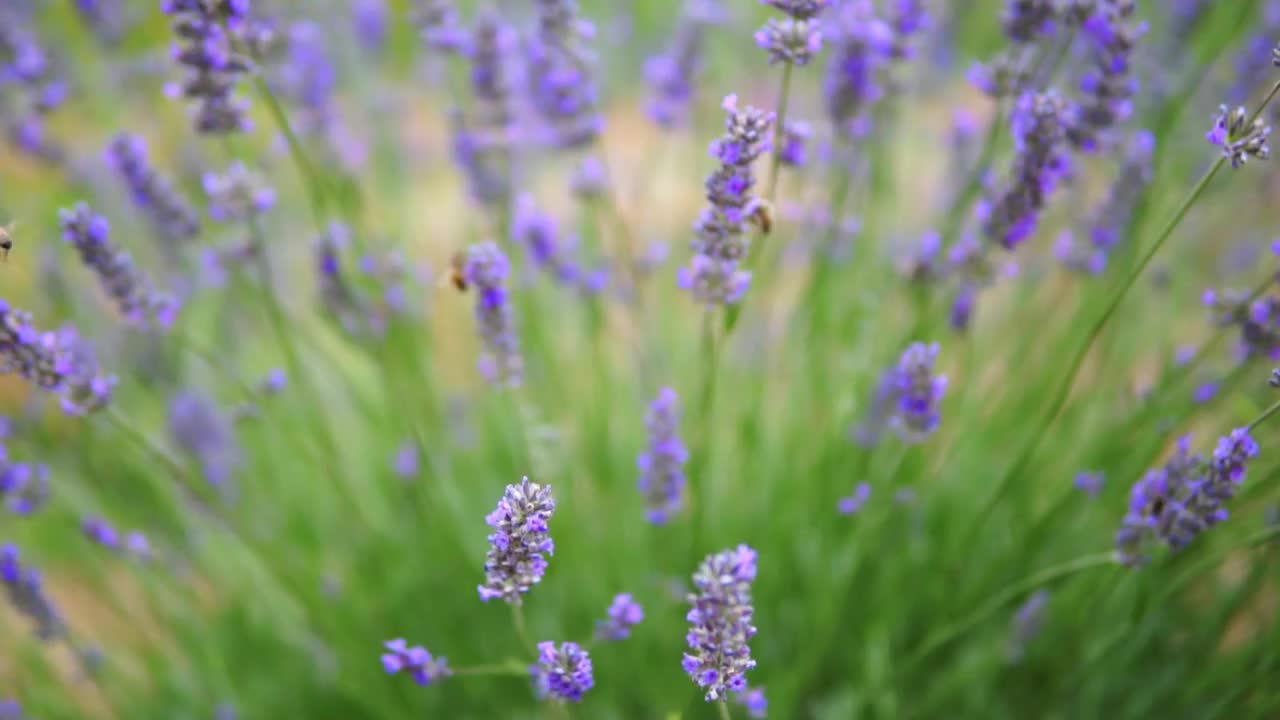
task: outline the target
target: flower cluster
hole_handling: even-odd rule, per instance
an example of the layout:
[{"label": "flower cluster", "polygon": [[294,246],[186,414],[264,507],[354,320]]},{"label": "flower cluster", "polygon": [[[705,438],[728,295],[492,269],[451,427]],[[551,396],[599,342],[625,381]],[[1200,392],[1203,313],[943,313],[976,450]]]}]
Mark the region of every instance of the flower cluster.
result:
[{"label": "flower cluster", "polygon": [[978,209],[984,233],[989,240],[1011,250],[1030,237],[1037,228],[1040,214],[1049,196],[1055,189],[1067,170],[1068,157],[1065,151],[1065,102],[1056,93],[1024,94],[1019,100],[1011,120],[1016,152],[1011,172],[1003,187],[983,200]]},{"label": "flower cluster", "polygon": [[1227,503],[1233,498],[1244,479],[1248,462],[1258,455],[1259,447],[1246,428],[1240,428],[1221,438],[1210,459],[1191,452],[1189,436],[1179,439],[1174,456],[1161,468],[1150,472],[1133,486],[1128,511],[1116,536],[1117,551],[1121,561],[1130,566],[1141,565],[1148,560],[1148,547],[1154,543],[1163,544],[1176,551],[1186,547],[1203,532],[1228,518]]},{"label": "flower cluster", "polygon": [[563,240],[560,229],[552,216],[538,207],[530,195],[522,195],[517,201],[512,227],[513,240],[526,249],[534,265],[568,288],[591,292],[602,289],[592,284],[594,280],[600,276],[596,273],[586,272],[573,256],[577,243]]},{"label": "flower cluster", "polygon": [[501,387],[516,387],[522,382],[523,366],[507,284],[510,274],[510,264],[506,256],[495,243],[488,242],[472,246],[466,259],[463,274],[467,283],[474,287],[477,295],[475,315],[485,349],[480,361],[481,372],[491,381]]},{"label": "flower cluster", "polygon": [[940,406],[948,385],[947,377],[935,373],[935,365],[940,348],[938,344],[913,343],[903,354],[896,365],[883,376],[871,405],[868,418],[856,431],[856,437],[864,445],[871,446],[876,444],[884,427],[892,428],[906,441],[912,443],[922,442],[936,431],[941,421]]},{"label": "flower cluster", "polygon": [[1243,105],[1231,110],[1226,105],[1222,105],[1212,130],[1206,136],[1210,143],[1221,148],[1224,156],[1230,160],[1233,168],[1239,168],[1251,158],[1267,159],[1269,155],[1268,139],[1272,128],[1266,124],[1261,117],[1250,117]]},{"label": "flower cluster", "polygon": [[1280,360],[1280,298],[1273,295],[1262,297],[1252,301],[1242,294],[1231,292],[1219,293],[1213,290],[1206,290],[1202,300],[1211,312],[1214,324],[1220,327],[1239,327],[1240,337],[1237,353],[1242,362],[1255,357],[1263,357],[1272,360]]},{"label": "flower cluster", "polygon": [[187,79],[171,93],[196,103],[194,122],[197,133],[224,134],[247,131],[252,128],[246,116],[247,103],[234,96],[235,85],[251,68],[250,60],[235,50],[232,34],[247,27],[249,8],[248,0],[163,0],[162,8],[165,13],[174,16],[173,30],[180,42],[173,49],[174,59],[188,70]]},{"label": "flower cluster", "polygon": [[44,641],[49,642],[65,637],[66,628],[59,610],[45,592],[41,573],[35,568],[22,566],[18,548],[13,545],[0,546],[0,583],[12,608],[18,613],[34,623],[37,637]]},{"label": "flower cluster", "polygon": [[111,398],[116,379],[102,374],[94,357],[71,328],[56,332],[40,332],[33,327],[29,313],[12,308],[0,299],[0,374],[16,373],[41,389],[61,396],[63,411],[73,415],[82,415],[105,406]]},{"label": "flower cluster", "polygon": [[139,560],[148,560],[151,555],[150,544],[145,535],[139,531],[128,532],[123,539],[116,528],[103,519],[91,516],[83,519],[81,524],[82,530],[87,538],[92,542],[106,549],[116,553],[122,553]]},{"label": "flower cluster", "polygon": [[978,88],[995,99],[1021,94],[1030,80],[1037,55],[1036,46],[1056,32],[1059,10],[1055,0],[1007,0],[1006,9],[1002,17],[1002,25],[1011,45],[1001,54],[989,63],[975,65],[970,72],[970,80]]},{"label": "flower cluster", "polygon": [[598,623],[596,633],[598,639],[606,641],[620,641],[630,637],[632,628],[641,622],[644,618],[644,612],[642,606],[634,601],[632,595],[627,592],[616,596],[607,611],[608,619]]},{"label": "flower cluster", "polygon": [[649,116],[658,126],[669,130],[683,127],[688,123],[694,91],[693,84],[702,70],[705,38],[708,29],[719,20],[719,13],[710,0],[689,0],[684,15],[675,30],[670,46],[662,53],[649,58],[644,65],[644,77],[651,91],[647,106]]},{"label": "flower cluster", "polygon": [[485,561],[486,582],[478,588],[481,599],[485,601],[498,598],[515,605],[521,604],[523,595],[542,579],[547,567],[546,556],[554,554],[554,543],[550,535],[548,522],[555,510],[555,504],[550,487],[530,482],[526,476],[519,485],[508,485],[494,512],[486,517],[486,523],[495,531],[489,535],[490,549]]},{"label": "flower cluster", "polygon": [[755,35],[757,45],[769,53],[770,65],[783,63],[802,66],[808,64],[822,49],[822,33],[817,16],[830,4],[832,0],[761,0],[765,4],[771,5],[788,15],[782,19],[771,18]]},{"label": "flower cluster", "polygon": [[168,422],[170,435],[175,445],[199,464],[207,481],[216,486],[224,486],[241,463],[240,451],[230,419],[208,398],[193,389],[177,393],[170,402]]},{"label": "flower cluster", "polygon": [[459,110],[452,113],[454,158],[466,174],[471,195],[476,202],[486,205],[504,204],[511,195],[510,150],[513,121],[510,58],[517,48],[515,31],[495,12],[482,13],[477,22],[473,36],[467,44],[466,52],[471,64],[471,85],[474,102],[469,115],[465,116]]},{"label": "flower cluster", "polygon": [[682,667],[705,692],[707,702],[714,702],[747,690],[746,673],[757,665],[751,656],[749,642],[757,632],[752,622],[754,612],[751,595],[751,586],[757,575],[757,552],[745,544],[708,557],[692,577],[696,592],[689,594],[688,599],[693,607],[686,616],[691,625],[687,638],[689,649],[683,657]]},{"label": "flower cluster", "polygon": [[101,285],[131,325],[145,329],[168,329],[176,318],[179,307],[178,301],[172,295],[155,291],[150,281],[136,268],[129,254],[116,247],[110,240],[110,227],[106,218],[93,212],[86,204],[81,203],[72,210],[61,210],[60,219],[64,238],[76,248],[83,262],[97,274]]},{"label": "flower cluster", "polygon": [[876,17],[874,4],[869,0],[847,0],[839,9],[835,22],[831,24],[828,33],[833,49],[833,56],[824,83],[824,96],[828,114],[838,134],[851,138],[860,138],[869,132],[871,124],[869,110],[885,95],[879,76],[887,58],[886,50],[893,47],[894,31],[885,23]]},{"label": "flower cluster", "polygon": [[774,121],[774,116],[752,107],[739,109],[736,96],[730,94],[722,104],[728,115],[725,135],[711,144],[710,153],[722,164],[705,182],[708,203],[695,226],[697,237],[692,245],[695,255],[690,266],[680,271],[679,282],[681,287],[691,292],[696,300],[707,305],[735,304],[743,297],[750,284],[750,273],[739,268],[749,253],[748,229],[760,206],[752,191],[755,181],[752,165],[756,158],[768,151],[767,134]]},{"label": "flower cluster", "polygon": [[200,232],[200,223],[195,210],[170,182],[158,174],[150,164],[146,142],[142,136],[125,133],[120,133],[113,138],[107,150],[107,162],[120,176],[126,185],[135,204],[145,213],[160,236],[171,245],[194,238]]},{"label": "flower cluster", "polygon": [[1111,253],[1124,234],[1128,231],[1137,203],[1151,182],[1155,142],[1154,135],[1148,131],[1139,131],[1131,143],[1122,168],[1106,199],[1092,215],[1087,243],[1078,243],[1070,233],[1063,233],[1054,251],[1058,258],[1071,270],[1097,275],[1105,270]]},{"label": "flower cluster", "polygon": [[1080,104],[1073,107],[1067,133],[1069,139],[1075,147],[1087,150],[1097,150],[1100,145],[1101,134],[1132,114],[1132,99],[1137,90],[1137,81],[1132,72],[1132,55],[1138,40],[1146,31],[1146,25],[1133,22],[1136,7],[1135,0],[1098,0],[1096,7],[1083,23],[1083,29],[1092,47],[1094,66],[1081,80],[1081,89],[1086,99]]},{"label": "flower cluster", "polygon": [[594,686],[593,666],[589,653],[575,642],[565,642],[557,646],[554,642],[544,641],[537,644],[538,662],[529,669],[540,697],[575,703],[581,702],[585,693]]},{"label": "flower cluster", "polygon": [[384,647],[388,652],[383,654],[381,658],[385,670],[392,675],[407,671],[418,685],[429,686],[453,674],[445,657],[433,655],[421,646],[409,647],[404,639],[395,639],[385,643]]},{"label": "flower cluster", "polygon": [[50,493],[48,465],[19,462],[10,459],[8,446],[3,441],[8,432],[8,421],[0,418],[0,427],[4,432],[0,434],[0,498],[11,513],[22,516],[31,515],[40,509],[46,502]]},{"label": "flower cluster", "polygon": [[215,221],[221,223],[231,223],[244,221],[266,214],[276,205],[276,194],[261,175],[237,160],[231,164],[224,173],[206,173],[201,180],[209,202],[208,214]]},{"label": "flower cluster", "polygon": [[597,59],[589,46],[595,34],[595,28],[590,22],[578,17],[575,0],[536,0],[538,23],[537,31],[527,44],[527,74],[533,108],[547,125],[544,140],[557,148],[580,148],[591,144],[605,126],[598,107],[599,99],[591,71]]},{"label": "flower cluster", "polygon": [[56,70],[49,55],[30,25],[20,12],[17,4],[0,6],[0,86],[6,95],[0,105],[0,119],[4,124],[9,140],[19,151],[50,162],[61,162],[64,158],[64,151],[47,137],[45,118],[67,100],[68,86]]},{"label": "flower cluster", "polygon": [[682,507],[683,495],[686,479],[683,468],[689,457],[689,452],[680,437],[679,427],[680,419],[679,397],[673,389],[664,387],[652,404],[646,417],[650,447],[637,458],[641,474],[638,486],[645,498],[650,522],[664,524]]}]

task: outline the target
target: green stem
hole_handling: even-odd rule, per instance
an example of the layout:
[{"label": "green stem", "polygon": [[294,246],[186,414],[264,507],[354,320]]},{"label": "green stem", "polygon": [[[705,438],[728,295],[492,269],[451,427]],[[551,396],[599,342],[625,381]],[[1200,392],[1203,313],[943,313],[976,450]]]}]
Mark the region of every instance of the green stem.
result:
[{"label": "green stem", "polygon": [[536,655],[537,651],[536,645],[532,642],[528,633],[522,606],[518,604],[511,605],[512,611],[513,623],[518,640],[523,646],[531,651]]},{"label": "green stem", "polygon": [[1278,401],[1265,410],[1262,414],[1247,426],[1246,430],[1251,432],[1257,427],[1269,419],[1278,412],[1280,412],[1280,401]]},{"label": "green stem", "polygon": [[933,652],[977,626],[990,616],[1027,592],[1094,568],[1115,565],[1115,552],[1108,551],[1089,555],[1046,569],[1005,587],[994,595],[983,605],[967,617],[943,627],[929,636],[907,660],[907,665],[912,665],[926,658]]},{"label": "green stem", "polygon": [[789,98],[793,66],[789,62],[784,66],[774,132],[774,144],[770,168],[770,173],[766,186],[765,200],[772,205],[775,202],[783,153],[785,149],[785,127],[789,102]]},{"label": "green stem", "polygon": [[282,106],[263,77],[259,76],[254,81],[257,90],[279,130],[284,137],[292,160],[301,175],[317,230],[323,232],[325,215],[327,208],[322,182],[290,124]]},{"label": "green stem", "polygon": [[993,161],[1001,133],[1005,125],[1003,102],[995,108],[979,158],[966,181],[960,194],[956,197],[947,213],[947,220],[942,233],[942,242],[944,249],[954,244],[968,216],[968,211],[977,198],[982,186],[982,181]]},{"label": "green stem", "polygon": [[499,676],[526,677],[529,673],[528,667],[518,659],[511,658],[503,663],[456,668],[452,669],[453,676]]},{"label": "green stem", "polygon": [[727,703],[725,700],[720,700],[717,704],[718,713],[720,720],[731,720],[731,713]]},{"label": "green stem", "polygon": [[191,488],[191,479],[185,468],[166,451],[138,429],[138,425],[122,415],[114,405],[108,405],[101,411],[114,427],[162,465],[177,479]]}]

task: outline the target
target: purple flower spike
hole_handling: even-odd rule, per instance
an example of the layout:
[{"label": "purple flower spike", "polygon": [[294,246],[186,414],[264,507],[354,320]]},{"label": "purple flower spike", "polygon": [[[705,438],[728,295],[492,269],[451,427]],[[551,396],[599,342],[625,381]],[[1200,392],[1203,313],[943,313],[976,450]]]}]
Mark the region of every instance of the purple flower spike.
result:
[{"label": "purple flower spike", "polygon": [[200,231],[199,219],[194,209],[169,181],[158,174],[150,164],[145,139],[141,136],[122,133],[114,137],[108,148],[107,161],[125,183],[136,206],[146,215],[155,229],[166,242],[173,246],[192,240]]},{"label": "purple flower spike", "polygon": [[1093,50],[1094,67],[1085,75],[1081,85],[1085,98],[1082,104],[1073,108],[1067,134],[1074,147],[1094,152],[1102,146],[1102,133],[1132,115],[1132,99],[1137,90],[1137,81],[1132,72],[1131,57],[1139,39],[1147,30],[1146,24],[1132,21],[1136,8],[1135,0],[1097,0],[1096,8],[1082,22],[1083,31]]},{"label": "purple flower spike", "polygon": [[429,686],[454,674],[448,665],[447,659],[443,657],[434,657],[424,648],[420,646],[409,647],[404,639],[395,639],[385,643],[384,647],[389,652],[382,654],[381,659],[384,669],[391,675],[407,672],[419,686]]},{"label": "purple flower spike", "polygon": [[510,388],[519,386],[523,377],[523,360],[521,356],[507,284],[510,273],[510,263],[496,243],[488,242],[471,247],[463,271],[466,281],[473,286],[476,294],[475,316],[484,346],[484,353],[480,360],[481,372],[497,386]]},{"label": "purple flower spike", "polygon": [[1149,546],[1163,544],[1176,551],[1186,547],[1203,532],[1228,518],[1227,503],[1233,498],[1244,479],[1248,462],[1258,455],[1259,447],[1244,427],[1220,439],[1210,460],[1190,451],[1190,438],[1182,437],[1173,456],[1161,469],[1151,471],[1133,486],[1128,513],[1116,535],[1117,553],[1122,562],[1132,567],[1144,564],[1149,558]]},{"label": "purple flower spike", "polygon": [[86,204],[81,203],[73,210],[61,210],[60,215],[64,238],[77,249],[83,262],[98,275],[100,284],[124,315],[129,324],[141,329],[168,329],[176,318],[179,306],[177,300],[172,295],[156,292],[148,279],[137,269],[129,255],[118,248],[109,240],[110,228],[106,218],[92,212]]},{"label": "purple flower spike", "polygon": [[1222,104],[1213,128],[1206,136],[1210,143],[1221,148],[1225,157],[1229,159],[1233,168],[1240,168],[1251,158],[1267,159],[1269,155],[1268,139],[1272,129],[1259,117],[1250,121],[1247,110],[1241,105],[1233,110]]},{"label": "purple flower spike", "polygon": [[594,685],[593,666],[589,653],[577,644],[572,642],[564,642],[558,647],[551,640],[538,643],[538,663],[529,669],[540,697],[565,702],[580,703],[583,697]]},{"label": "purple flower spike", "polygon": [[1002,188],[982,202],[978,209],[984,232],[988,239],[1012,250],[1033,235],[1046,202],[1067,171],[1065,103],[1057,94],[1051,92],[1042,94],[1026,94],[1021,97],[1013,113],[1012,124],[1016,153],[1010,175]]},{"label": "purple flower spike", "polygon": [[904,352],[896,366],[885,373],[881,380],[865,421],[854,430],[855,438],[865,446],[875,446],[885,428],[892,428],[908,443],[921,443],[935,432],[940,423],[941,416],[939,407],[947,389],[947,377],[935,374],[935,363],[941,347],[937,344],[914,343]]},{"label": "purple flower spike", "polygon": [[860,512],[870,498],[872,490],[871,486],[867,483],[861,483],[856,486],[853,496],[841,498],[838,503],[838,510],[842,515],[851,516]]},{"label": "purple flower spike", "polygon": [[748,717],[759,720],[767,717],[768,702],[763,688],[749,688],[745,691],[734,695],[734,701],[746,708]]},{"label": "purple flower spike", "polygon": [[80,416],[101,408],[110,402],[116,379],[102,374],[92,351],[70,327],[58,332],[40,332],[33,327],[30,314],[10,307],[5,301],[0,300],[0,374],[16,373],[38,388],[61,396],[63,409],[67,414]]},{"label": "purple flower spike", "polygon": [[671,130],[687,126],[694,92],[694,83],[702,71],[705,39],[708,28],[719,22],[721,13],[711,0],[688,0],[683,18],[677,25],[671,44],[664,53],[649,58],[644,67],[644,77],[651,90],[647,108],[650,119],[664,129]]},{"label": "purple flower spike", "polygon": [[715,702],[748,690],[746,673],[755,667],[748,644],[758,631],[752,623],[754,611],[751,596],[751,586],[757,575],[757,552],[745,544],[708,557],[692,577],[696,592],[687,596],[692,608],[686,616],[691,625],[687,638],[690,650],[683,655],[682,667],[698,686],[705,690],[705,701]]},{"label": "purple flower spike", "polygon": [[1006,654],[1010,662],[1016,663],[1022,660],[1029,645],[1040,634],[1046,618],[1050,596],[1048,591],[1040,590],[1033,594],[1017,611],[1012,621]]},{"label": "purple flower spike", "polygon": [[579,18],[575,0],[535,0],[538,22],[537,31],[526,46],[527,74],[533,107],[546,125],[544,134],[547,142],[556,148],[580,148],[591,144],[603,129],[604,121],[598,108],[599,99],[593,76],[596,58],[591,46],[596,31],[590,22]]},{"label": "purple flower spike", "polygon": [[630,637],[632,628],[641,622],[644,618],[644,612],[642,606],[635,602],[630,593],[624,593],[616,596],[608,609],[608,619],[597,624],[596,635],[598,639],[606,641],[620,641]]},{"label": "purple flower spike", "polygon": [[36,636],[46,643],[65,638],[66,628],[59,611],[45,592],[40,572],[34,568],[24,567],[21,562],[18,548],[13,545],[0,546],[0,582],[10,605],[18,614],[26,617],[36,625]]},{"label": "purple flower spike", "polygon": [[188,75],[182,84],[173,90],[173,94],[195,102],[194,124],[198,133],[225,134],[248,131],[251,127],[246,115],[247,103],[234,95],[235,85],[251,70],[251,62],[236,52],[231,34],[247,30],[249,5],[248,1],[210,2],[203,0],[163,0],[162,7],[165,13],[174,16],[173,29],[178,42],[173,49],[173,59],[186,68]]},{"label": "purple flower spike", "polygon": [[1083,492],[1091,498],[1096,498],[1100,493],[1105,482],[1105,475],[1100,472],[1082,472],[1075,477],[1074,486]]},{"label": "purple flower spike", "polygon": [[512,605],[521,605],[523,595],[542,579],[547,568],[546,557],[554,554],[554,543],[550,535],[548,523],[555,510],[555,504],[550,487],[532,483],[525,476],[519,485],[508,485],[494,512],[487,516],[486,523],[495,531],[488,536],[490,546],[485,565],[486,583],[479,587],[480,598],[486,602],[491,599],[500,598]]},{"label": "purple flower spike", "polygon": [[774,121],[774,116],[752,107],[739,109],[736,96],[730,94],[722,104],[727,113],[726,134],[711,144],[710,154],[722,164],[705,182],[708,205],[695,225],[696,238],[692,245],[695,255],[689,267],[682,269],[679,278],[681,287],[689,290],[698,302],[711,306],[737,303],[750,285],[750,274],[738,268],[749,252],[748,230],[761,205],[751,192],[755,182],[752,167],[754,160],[768,150],[767,134]]},{"label": "purple flower spike", "polygon": [[833,50],[833,56],[824,82],[824,95],[828,114],[838,134],[855,139],[865,136],[870,128],[870,109],[885,95],[880,80],[880,72],[887,59],[884,49],[892,44],[894,30],[876,17],[874,4],[869,0],[848,0],[839,8],[839,12],[828,33]]},{"label": "purple flower spike", "polygon": [[645,496],[648,509],[648,519],[655,524],[664,524],[679,511],[683,503],[683,493],[686,482],[684,467],[689,458],[689,452],[680,437],[679,427],[680,419],[679,397],[673,389],[664,388],[651,406],[646,420],[649,436],[649,448],[639,456],[638,465],[642,473],[639,483],[639,489]]}]

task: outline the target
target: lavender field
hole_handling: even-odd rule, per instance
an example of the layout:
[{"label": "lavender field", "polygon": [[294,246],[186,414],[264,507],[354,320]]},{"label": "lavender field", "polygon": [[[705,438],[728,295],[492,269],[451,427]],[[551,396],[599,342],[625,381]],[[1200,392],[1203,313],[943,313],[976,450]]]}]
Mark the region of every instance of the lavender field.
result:
[{"label": "lavender field", "polygon": [[172,720],[936,718],[1280,718],[1280,314],[1280,174],[1268,159],[1271,124],[1280,114],[1280,0],[0,0],[0,720]]}]

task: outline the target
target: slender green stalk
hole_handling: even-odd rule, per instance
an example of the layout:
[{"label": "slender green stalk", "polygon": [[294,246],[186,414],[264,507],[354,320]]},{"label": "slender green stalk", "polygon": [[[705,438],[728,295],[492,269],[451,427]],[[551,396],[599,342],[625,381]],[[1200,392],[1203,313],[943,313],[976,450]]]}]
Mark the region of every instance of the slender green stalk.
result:
[{"label": "slender green stalk", "polygon": [[988,601],[972,613],[958,621],[944,626],[929,636],[905,662],[911,666],[927,658],[930,654],[974,628],[996,612],[1030,591],[1098,567],[1115,566],[1116,562],[1114,551],[1106,551],[1085,556],[1048,568],[1007,586],[990,597]]},{"label": "slender green stalk", "polygon": [[720,700],[717,704],[717,709],[720,720],[731,720],[731,713],[726,700]]},{"label": "slender green stalk", "polygon": [[793,67],[792,63],[787,63],[784,68],[782,79],[774,132],[774,144],[770,166],[770,173],[766,185],[765,200],[771,204],[775,203],[783,153],[785,149],[785,132]]},{"label": "slender green stalk", "polygon": [[526,677],[530,674],[527,664],[515,658],[511,658],[503,663],[456,668],[452,668],[453,675],[462,677],[489,676],[501,676]]},{"label": "slender green stalk", "polygon": [[137,424],[122,415],[114,405],[109,405],[100,411],[118,431],[125,435],[141,449],[156,460],[172,475],[188,487],[192,487],[190,475],[182,465],[150,438],[139,430]]},{"label": "slender green stalk", "polygon": [[982,187],[983,180],[992,165],[1002,132],[1006,124],[1004,104],[1000,103],[995,108],[981,152],[960,193],[956,196],[947,212],[946,221],[941,234],[943,249],[948,248],[955,243],[968,217],[969,210],[977,199]]},{"label": "slender green stalk", "polygon": [[1246,428],[1250,432],[1280,411],[1280,400],[1266,409],[1260,416],[1250,423]]},{"label": "slender green stalk", "polygon": [[522,646],[528,649],[536,655],[537,651],[536,646],[531,640],[527,629],[525,617],[523,611],[522,605],[518,604],[511,604],[513,623],[517,637]]}]

